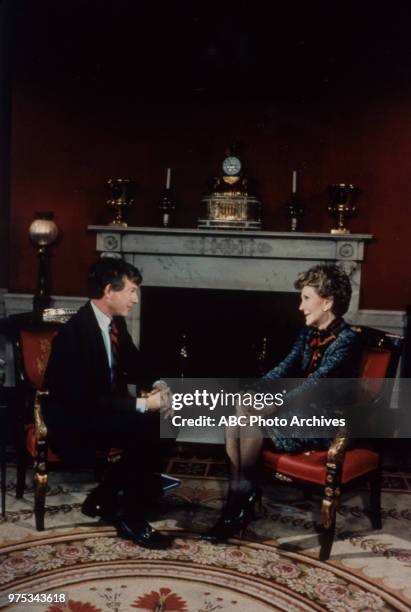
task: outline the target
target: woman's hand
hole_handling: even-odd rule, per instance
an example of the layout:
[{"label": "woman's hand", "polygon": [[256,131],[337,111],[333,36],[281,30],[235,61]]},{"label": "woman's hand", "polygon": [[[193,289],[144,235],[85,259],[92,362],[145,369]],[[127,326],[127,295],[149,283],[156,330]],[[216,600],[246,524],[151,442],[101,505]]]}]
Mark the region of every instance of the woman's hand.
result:
[{"label": "woman's hand", "polygon": [[163,417],[167,418],[173,413],[172,406],[172,393],[170,387],[163,381],[158,381],[153,387],[152,391],[148,394],[147,399],[147,410],[153,412],[160,412]]}]

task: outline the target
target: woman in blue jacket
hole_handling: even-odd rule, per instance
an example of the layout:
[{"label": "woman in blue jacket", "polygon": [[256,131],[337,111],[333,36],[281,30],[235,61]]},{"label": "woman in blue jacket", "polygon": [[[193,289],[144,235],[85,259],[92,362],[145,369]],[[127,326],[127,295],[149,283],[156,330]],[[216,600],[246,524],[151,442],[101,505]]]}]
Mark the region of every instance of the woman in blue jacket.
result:
[{"label": "woman in blue jacket", "polygon": [[[318,265],[299,275],[294,285],[301,293],[301,302],[299,308],[305,319],[305,326],[298,336],[290,352],[284,360],[263,376],[262,383],[283,378],[299,378],[305,380],[287,394],[287,403],[294,401],[295,406],[303,404],[305,398],[321,378],[353,378],[357,376],[360,355],[358,334],[344,321],[343,316],[348,309],[352,291],[350,281],[347,275],[339,266],[332,264]],[[328,440],[315,438],[285,438],[275,426],[264,430],[253,430],[252,436],[242,436],[231,428],[227,428],[226,447],[230,476],[228,497],[221,516],[216,525],[203,535],[204,540],[222,541],[243,529],[249,520],[253,506],[259,494],[256,470],[263,443],[265,437],[269,437],[276,450],[287,452],[302,452],[308,450],[324,448]]]}]

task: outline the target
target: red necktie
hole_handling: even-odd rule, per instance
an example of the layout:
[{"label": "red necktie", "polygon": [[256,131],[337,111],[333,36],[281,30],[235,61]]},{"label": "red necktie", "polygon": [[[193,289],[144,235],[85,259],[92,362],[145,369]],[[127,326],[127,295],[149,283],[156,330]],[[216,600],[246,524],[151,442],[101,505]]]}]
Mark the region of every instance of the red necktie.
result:
[{"label": "red necktie", "polygon": [[111,322],[109,329],[111,344],[111,354],[112,358],[111,363],[111,374],[112,386],[115,387],[118,381],[119,354],[119,341],[118,330],[117,326],[115,322]]}]

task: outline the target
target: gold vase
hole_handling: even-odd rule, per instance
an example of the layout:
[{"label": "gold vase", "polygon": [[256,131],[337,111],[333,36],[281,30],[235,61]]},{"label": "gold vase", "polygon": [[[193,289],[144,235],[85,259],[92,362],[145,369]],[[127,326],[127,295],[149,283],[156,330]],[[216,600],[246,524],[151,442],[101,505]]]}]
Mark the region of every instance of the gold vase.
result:
[{"label": "gold vase", "polygon": [[135,186],[135,182],[130,179],[125,179],[120,178],[116,179],[109,179],[108,184],[112,193],[111,199],[107,200],[107,205],[114,208],[116,217],[109,223],[109,225],[126,228],[128,225],[123,218],[123,216],[125,209],[130,207],[134,204]]},{"label": "gold vase", "polygon": [[328,207],[328,211],[337,218],[337,227],[332,229],[330,233],[340,235],[348,234],[351,232],[345,226],[345,217],[351,216],[357,211],[357,207],[355,201],[359,190],[353,184],[338,183],[340,184],[333,184],[327,187],[330,200]]}]

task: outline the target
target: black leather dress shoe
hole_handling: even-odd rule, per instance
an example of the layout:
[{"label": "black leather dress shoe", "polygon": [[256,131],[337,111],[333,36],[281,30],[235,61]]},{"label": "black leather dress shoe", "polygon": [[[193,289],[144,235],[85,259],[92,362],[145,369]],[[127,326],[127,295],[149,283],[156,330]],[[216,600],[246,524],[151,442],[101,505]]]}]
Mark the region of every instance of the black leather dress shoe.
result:
[{"label": "black leather dress shoe", "polygon": [[116,521],[117,532],[120,537],[131,540],[140,546],[152,549],[164,549],[169,548],[172,542],[172,538],[163,534],[156,530],[146,521],[142,520],[135,524],[129,524],[124,518]]},{"label": "black leather dress shoe", "polygon": [[95,518],[96,517],[100,517],[105,521],[111,523],[115,522],[116,518],[116,494],[114,492],[108,496],[107,492],[103,493],[101,487],[98,487],[90,492],[83,502],[81,509],[82,513],[89,517]]}]

